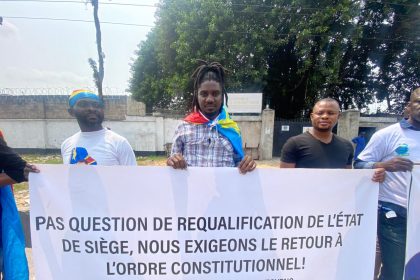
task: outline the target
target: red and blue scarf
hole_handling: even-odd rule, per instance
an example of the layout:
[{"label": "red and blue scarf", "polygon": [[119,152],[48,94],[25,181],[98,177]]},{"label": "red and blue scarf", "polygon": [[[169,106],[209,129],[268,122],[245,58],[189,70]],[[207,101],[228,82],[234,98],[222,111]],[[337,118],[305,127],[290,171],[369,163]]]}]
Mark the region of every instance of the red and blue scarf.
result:
[{"label": "red and blue scarf", "polygon": [[234,153],[238,156],[239,160],[242,160],[244,156],[242,145],[242,141],[241,137],[240,130],[236,122],[232,120],[227,112],[225,107],[223,106],[221,113],[214,120],[210,120],[203,115],[200,111],[196,111],[188,115],[184,120],[189,123],[198,125],[201,124],[207,124],[207,126],[216,126],[218,132],[228,139],[234,149]]}]

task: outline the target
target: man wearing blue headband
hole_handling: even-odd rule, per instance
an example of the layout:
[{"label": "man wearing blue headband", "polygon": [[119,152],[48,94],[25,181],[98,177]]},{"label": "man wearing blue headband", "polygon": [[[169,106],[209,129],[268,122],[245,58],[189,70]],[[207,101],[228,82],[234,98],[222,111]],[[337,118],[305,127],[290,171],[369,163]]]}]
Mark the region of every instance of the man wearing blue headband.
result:
[{"label": "man wearing blue headband", "polygon": [[134,153],[131,146],[125,138],[110,130],[103,127],[102,125],[104,118],[104,105],[102,100],[94,93],[88,90],[83,89],[73,91],[69,98],[69,107],[68,111],[70,115],[76,118],[81,131],[66,139],[61,146],[61,152],[64,164],[110,165],[137,165]]}]

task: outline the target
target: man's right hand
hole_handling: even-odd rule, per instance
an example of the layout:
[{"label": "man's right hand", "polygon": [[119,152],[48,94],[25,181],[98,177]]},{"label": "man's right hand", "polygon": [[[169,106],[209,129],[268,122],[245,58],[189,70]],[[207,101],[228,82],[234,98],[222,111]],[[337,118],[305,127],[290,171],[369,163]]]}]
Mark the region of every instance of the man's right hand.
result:
[{"label": "man's right hand", "polygon": [[410,160],[406,158],[399,157],[395,157],[390,160],[383,162],[376,163],[374,166],[376,168],[383,168],[387,171],[391,172],[406,171],[411,171],[413,168],[413,162]]},{"label": "man's right hand", "polygon": [[24,169],[24,174],[25,180],[28,180],[29,172],[38,173],[41,171],[35,166],[36,165],[30,164],[27,163]]},{"label": "man's right hand", "polygon": [[167,165],[172,167],[175,169],[185,169],[187,168],[187,164],[185,160],[181,154],[174,154],[174,155],[168,158],[167,161]]}]

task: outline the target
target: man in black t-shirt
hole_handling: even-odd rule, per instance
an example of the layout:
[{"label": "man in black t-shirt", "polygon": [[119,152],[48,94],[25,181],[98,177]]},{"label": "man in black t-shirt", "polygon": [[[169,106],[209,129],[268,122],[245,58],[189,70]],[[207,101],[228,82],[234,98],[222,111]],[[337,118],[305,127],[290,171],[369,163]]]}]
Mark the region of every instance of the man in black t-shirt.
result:
[{"label": "man in black t-shirt", "polygon": [[351,168],[353,156],[353,147],[348,141],[336,135],[332,135],[329,143],[325,143],[314,136],[309,132],[303,133],[303,134],[290,138],[284,146],[282,152],[281,163],[281,167],[310,168]]},{"label": "man in black t-shirt", "polygon": [[[311,115],[312,128],[307,132],[300,135],[289,138],[283,147],[281,157],[280,168],[325,168],[336,169],[341,168],[352,169],[353,147],[350,141],[333,134],[332,130],[337,123],[340,115],[340,108],[338,102],[331,98],[324,98],[315,103]],[[376,182],[383,182],[385,175],[385,171],[382,167],[375,170],[372,180]]]},{"label": "man in black t-shirt", "polygon": [[312,128],[307,132],[300,135],[289,138],[282,150],[280,168],[351,168],[353,156],[353,147],[350,141],[333,134],[332,130],[337,123],[340,115],[340,108],[337,101],[330,98],[319,100],[314,106],[311,115]]}]

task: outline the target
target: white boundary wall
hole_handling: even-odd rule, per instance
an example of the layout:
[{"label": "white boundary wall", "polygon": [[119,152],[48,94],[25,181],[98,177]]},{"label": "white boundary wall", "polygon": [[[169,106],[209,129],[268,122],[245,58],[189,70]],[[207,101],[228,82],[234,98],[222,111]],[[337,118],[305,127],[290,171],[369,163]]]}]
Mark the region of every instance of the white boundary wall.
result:
[{"label": "white boundary wall", "polygon": [[[0,119],[0,128],[3,132],[7,142],[11,147],[21,149],[60,149],[61,143],[68,137],[80,130],[75,119]],[[112,130],[126,138],[132,146],[135,151],[142,152],[165,152],[165,143],[172,143],[172,139],[176,128],[181,121],[181,119],[168,118],[151,116],[150,117],[129,116],[123,121],[105,121],[103,125],[112,129]],[[261,116],[239,116],[235,118],[242,131],[244,146],[246,142],[248,147],[257,147],[260,142],[261,134]]]}]

